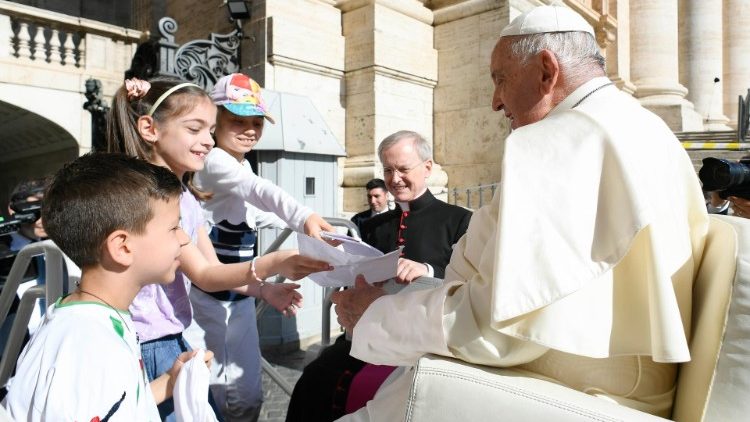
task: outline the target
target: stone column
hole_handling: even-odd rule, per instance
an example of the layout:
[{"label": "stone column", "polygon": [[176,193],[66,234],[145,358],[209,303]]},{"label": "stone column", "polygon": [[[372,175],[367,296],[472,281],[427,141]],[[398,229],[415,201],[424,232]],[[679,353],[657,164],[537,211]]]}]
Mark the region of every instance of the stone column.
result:
[{"label": "stone column", "polygon": [[623,91],[632,94],[635,92],[635,87],[631,81],[630,68],[630,39],[629,35],[630,27],[630,19],[629,0],[609,0],[608,7],[608,12],[613,15],[617,22],[616,33],[614,41],[606,43],[606,65],[608,77]]},{"label": "stone column", "polygon": [[724,48],[723,52],[724,90],[724,111],[730,120],[730,124],[735,128],[737,123],[737,117],[738,95],[746,96],[750,86],[750,3],[745,0],[726,0],[724,4],[723,19]]},{"label": "stone column", "polygon": [[[345,60],[346,148],[348,156],[344,165],[344,212],[360,211],[366,207],[364,186],[372,177],[382,177],[382,168],[376,153],[379,142],[389,134],[404,129],[417,131],[431,141],[433,134],[433,91],[437,78],[437,54],[433,46],[432,12],[418,0],[341,0],[336,4],[342,13],[343,32],[345,39]],[[444,192],[447,176],[437,165],[428,183],[434,193]]]},{"label": "stone column", "polygon": [[678,82],[678,0],[630,0],[630,38],[631,77],[636,87],[635,96],[643,105],[662,117],[674,131],[702,130],[701,118],[686,99],[687,89]]},{"label": "stone column", "polygon": [[[464,0],[456,2],[433,2],[435,43],[438,54],[438,69],[439,79],[434,92],[434,141],[435,157],[442,165],[448,176],[450,190],[459,188],[458,203],[466,204],[465,188],[500,182],[504,141],[509,131],[508,120],[500,113],[491,110],[493,87],[489,74],[490,55],[502,29],[510,21],[512,14],[518,14],[525,5],[518,1],[500,2],[477,0]],[[471,204],[480,204],[476,192],[471,199]]]},{"label": "stone column", "polygon": [[721,83],[722,71],[722,0],[680,0],[680,31],[679,35],[680,43],[680,80],[684,82],[688,90],[687,99],[694,104],[696,112],[703,118],[705,130],[728,130],[728,118],[722,113],[723,95]]}]

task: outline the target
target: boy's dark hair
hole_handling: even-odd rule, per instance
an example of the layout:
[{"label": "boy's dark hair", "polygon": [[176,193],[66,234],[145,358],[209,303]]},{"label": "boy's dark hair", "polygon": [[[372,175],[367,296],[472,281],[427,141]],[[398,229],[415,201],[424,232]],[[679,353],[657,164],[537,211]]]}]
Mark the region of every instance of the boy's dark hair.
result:
[{"label": "boy's dark hair", "polygon": [[386,191],[386,187],[385,183],[383,179],[375,178],[367,182],[365,186],[366,190],[369,191],[373,189],[379,188],[385,191]]},{"label": "boy's dark hair", "polygon": [[147,224],[153,217],[152,200],[176,200],[182,192],[182,186],[179,180],[169,169],[151,164],[144,160],[117,153],[89,153],[68,164],[56,173],[46,192],[42,212],[43,225],[50,238],[80,267],[99,263],[101,256],[101,249],[107,237],[114,231],[120,229],[137,234],[143,233]]}]

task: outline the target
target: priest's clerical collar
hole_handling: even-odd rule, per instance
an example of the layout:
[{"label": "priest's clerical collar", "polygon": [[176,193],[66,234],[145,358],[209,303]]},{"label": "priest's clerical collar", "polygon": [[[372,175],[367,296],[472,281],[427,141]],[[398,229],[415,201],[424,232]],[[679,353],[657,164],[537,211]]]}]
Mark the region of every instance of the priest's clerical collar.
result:
[{"label": "priest's clerical collar", "polygon": [[424,208],[428,205],[435,199],[429,190],[430,189],[425,189],[425,191],[415,199],[411,201],[407,202],[402,202],[396,201],[397,204],[402,211],[417,211],[420,209]]}]

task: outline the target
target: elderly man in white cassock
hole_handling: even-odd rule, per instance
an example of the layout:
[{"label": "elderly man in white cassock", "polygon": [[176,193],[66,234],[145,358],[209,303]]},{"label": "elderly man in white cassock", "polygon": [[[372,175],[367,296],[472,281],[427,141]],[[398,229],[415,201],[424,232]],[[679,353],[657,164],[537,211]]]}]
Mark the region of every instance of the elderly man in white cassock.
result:
[{"label": "elderly man in white cassock", "polygon": [[677,362],[689,361],[691,290],[709,224],[698,180],[687,154],[664,122],[617,88],[606,76],[592,28],[578,15],[565,7],[541,6],[517,17],[503,30],[492,54],[490,68],[494,89],[492,107],[510,119],[513,130],[506,141],[502,172],[502,186],[490,204],[474,213],[467,232],[454,249],[442,288],[385,296],[383,291],[359,278],[354,289],[338,292],[334,298],[340,323],[353,332],[352,356],[376,364],[401,365],[407,368],[393,373],[366,407],[340,420],[403,421],[413,365],[425,353],[444,355],[479,364],[522,368],[537,376],[656,415],[669,416],[672,405]]}]

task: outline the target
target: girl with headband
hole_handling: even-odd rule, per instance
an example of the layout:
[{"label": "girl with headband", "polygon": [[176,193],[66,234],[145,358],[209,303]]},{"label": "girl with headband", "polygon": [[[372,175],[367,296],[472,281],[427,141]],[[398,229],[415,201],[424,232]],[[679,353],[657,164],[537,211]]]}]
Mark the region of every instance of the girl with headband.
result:
[{"label": "girl with headband", "polygon": [[[168,168],[184,182],[184,190],[180,200],[181,221],[180,226],[193,241],[181,249],[180,264],[174,283],[166,285],[149,285],[139,292],[130,308],[140,339],[143,358],[148,375],[152,379],[167,371],[180,353],[191,349],[181,334],[191,321],[192,311],[188,296],[191,282],[205,291],[231,290],[248,295],[271,287],[262,281],[278,273],[292,280],[298,280],[313,272],[329,270],[330,266],[326,263],[301,256],[294,250],[271,253],[247,262],[232,264],[220,264],[205,229],[201,208],[198,201],[209,198],[210,193],[200,191],[192,186],[191,175],[203,168],[205,157],[214,145],[212,135],[216,120],[216,108],[204,90],[196,85],[173,79],[156,79],[149,82],[131,78],[116,92],[108,122],[108,149],[112,152],[122,152]],[[295,290],[300,286],[291,282],[279,285],[285,290],[283,295],[275,294],[276,300],[272,305],[285,315],[301,303],[301,295]],[[159,406],[162,418],[172,415],[174,403],[170,400]]]}]

